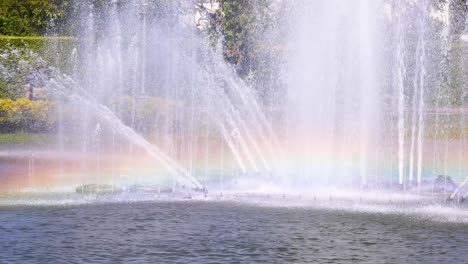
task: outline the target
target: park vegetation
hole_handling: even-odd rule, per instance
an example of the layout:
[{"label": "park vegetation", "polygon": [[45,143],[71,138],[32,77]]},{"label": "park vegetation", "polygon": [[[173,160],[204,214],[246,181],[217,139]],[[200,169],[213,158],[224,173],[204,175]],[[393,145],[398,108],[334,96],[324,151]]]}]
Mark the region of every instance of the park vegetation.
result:
[{"label": "park vegetation", "polygon": [[[1,0],[0,6],[0,132],[14,132],[47,131],[54,130],[54,103],[48,98],[39,98],[30,90],[32,85],[40,88],[41,84],[31,84],[32,76],[38,72],[46,71],[51,66],[59,68],[62,72],[73,73],[76,65],[71,53],[77,46],[80,23],[75,23],[83,9],[92,6],[100,12],[111,0]],[[285,1],[285,7],[272,6],[273,0],[218,0],[220,8],[211,18],[210,36],[214,44],[220,43],[225,59],[235,67],[239,75],[260,94],[273,92],[267,89],[276,88],[281,95],[281,80],[279,80],[279,66],[274,59],[281,54],[281,36],[274,36],[271,32],[277,32],[279,26],[284,26],[281,22],[281,9],[286,8],[292,1]],[[142,111],[141,116],[158,116],[153,113],[161,111],[163,103],[155,102],[156,98],[149,98],[145,108],[135,110],[133,98],[128,97],[115,99],[115,104],[120,105],[118,114],[124,119],[130,119],[129,115],[130,111]],[[468,10],[467,0],[452,0],[450,6],[452,13],[451,35],[456,36],[464,31]],[[433,8],[442,8],[449,0],[433,0]],[[158,5],[170,0],[146,0],[150,2],[158,1]],[[261,102],[267,106],[276,102]],[[271,96],[258,96],[262,98],[271,98]],[[117,0],[118,5],[124,0]]]}]

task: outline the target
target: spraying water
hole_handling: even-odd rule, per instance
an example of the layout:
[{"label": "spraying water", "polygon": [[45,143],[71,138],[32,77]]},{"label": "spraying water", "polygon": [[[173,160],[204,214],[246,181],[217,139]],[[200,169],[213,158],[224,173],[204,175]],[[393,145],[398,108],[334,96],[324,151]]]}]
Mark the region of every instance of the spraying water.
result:
[{"label": "spraying water", "polygon": [[[137,173],[130,173],[138,163],[140,149],[163,166],[173,179],[172,190],[182,186],[205,191],[215,181],[222,190],[241,180],[254,183],[254,191],[266,185],[282,190],[310,193],[313,188],[351,187],[359,189],[410,190],[417,184],[419,192],[427,180],[442,173],[446,182],[452,166],[451,145],[458,149],[456,169],[462,174],[466,139],[451,140],[454,126],[464,130],[464,118],[458,118],[455,126],[451,114],[458,111],[466,93],[460,85],[453,89],[452,72],[454,67],[452,50],[456,33],[452,32],[451,2],[438,6],[427,0],[382,0],[272,1],[272,28],[255,37],[267,39],[266,34],[272,34],[267,51],[280,50],[275,58],[264,63],[263,74],[254,71],[243,81],[223,57],[221,43],[213,43],[204,31],[199,13],[195,14],[195,8],[203,7],[213,14],[224,11],[218,3],[199,1],[155,1],[134,0],[123,3],[114,1],[99,9],[92,0],[81,9],[82,24],[73,56],[77,70],[69,77],[54,69],[50,76],[38,76],[54,94],[59,105],[60,149],[65,149],[66,138],[72,134],[75,141],[80,143],[83,160],[81,174],[88,174],[88,158],[95,150],[90,146],[98,117],[100,123],[98,161],[107,155],[112,155],[112,183],[117,175],[132,174],[134,178],[145,177]],[[67,119],[65,114],[71,102],[80,106],[82,115]],[[126,156],[127,164],[116,164],[115,154]],[[87,183],[106,179],[85,175]],[[270,81],[270,74],[278,78],[279,84]],[[118,135],[125,137],[127,146],[117,139]],[[279,87],[258,87],[264,84]],[[255,53],[262,48],[254,46]],[[98,175],[105,174],[100,168]],[[261,11],[261,2],[256,8]]]}]

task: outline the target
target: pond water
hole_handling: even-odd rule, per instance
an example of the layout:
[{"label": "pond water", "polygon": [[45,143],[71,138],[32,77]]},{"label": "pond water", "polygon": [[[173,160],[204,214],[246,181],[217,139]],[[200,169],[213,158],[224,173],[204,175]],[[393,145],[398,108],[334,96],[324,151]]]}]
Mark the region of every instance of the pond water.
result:
[{"label": "pond water", "polygon": [[467,222],[438,220],[416,214],[392,213],[376,210],[351,210],[321,207],[293,206],[273,206],[232,201],[154,201],[95,203],[32,206],[28,205],[0,205],[0,262],[5,263],[216,263],[286,263],[290,262],[299,263],[312,262],[323,263],[466,263],[468,248],[468,226]]}]

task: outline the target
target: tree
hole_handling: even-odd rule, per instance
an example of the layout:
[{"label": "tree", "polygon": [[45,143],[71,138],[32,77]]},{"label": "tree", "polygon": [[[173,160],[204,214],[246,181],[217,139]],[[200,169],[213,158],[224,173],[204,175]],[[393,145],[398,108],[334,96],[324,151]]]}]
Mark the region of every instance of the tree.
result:
[{"label": "tree", "polygon": [[66,28],[68,18],[72,15],[71,13],[74,9],[75,3],[70,0],[2,0],[0,3],[0,35],[30,36],[33,35],[46,35],[50,22],[54,22],[60,28]]},{"label": "tree", "polygon": [[450,2],[449,10],[451,15],[451,24],[450,31],[452,35],[458,35],[464,31],[465,27],[465,21],[467,20],[468,8],[468,0],[453,0],[449,2],[446,0],[434,0],[434,6],[439,9],[441,9]]}]

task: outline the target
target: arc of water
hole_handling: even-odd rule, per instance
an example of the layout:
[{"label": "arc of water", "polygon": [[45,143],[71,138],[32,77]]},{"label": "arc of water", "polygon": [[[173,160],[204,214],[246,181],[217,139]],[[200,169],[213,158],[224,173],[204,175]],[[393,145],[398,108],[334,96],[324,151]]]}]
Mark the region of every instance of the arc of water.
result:
[{"label": "arc of water", "polygon": [[224,123],[227,124],[230,128],[230,132],[231,138],[235,139],[243,152],[246,155],[247,159],[251,166],[255,170],[257,170],[257,166],[255,162],[252,154],[247,145],[243,135],[240,130],[232,115],[233,114],[228,111],[223,112],[224,119],[220,119],[225,121],[226,122],[221,121],[224,125]]},{"label": "arc of water", "polygon": [[453,200],[453,199],[455,196],[460,190],[462,188],[468,183],[468,176],[456,189],[449,197],[449,200]]},{"label": "arc of water", "polygon": [[254,170],[258,168],[253,157],[253,155],[249,149],[243,135],[241,131],[237,125],[239,122],[239,118],[236,118],[236,111],[233,105],[228,101],[221,95],[209,92],[209,98],[222,103],[224,110],[217,114],[213,111],[207,111],[211,116],[217,123],[221,127],[221,131],[224,135],[224,139],[228,141],[228,145],[231,149],[244,173],[246,172],[246,169],[244,161],[242,161],[240,153],[238,149],[242,150],[243,154],[247,157],[248,161]]},{"label": "arc of water", "polygon": [[243,173],[246,173],[247,171],[243,161],[236,146],[235,145],[234,141],[231,137],[230,134],[224,125],[225,124],[221,124],[220,126],[221,132],[224,138],[232,152],[238,163]]},{"label": "arc of water", "polygon": [[[111,125],[113,129],[137,145],[143,148],[149,155],[157,160],[182,183],[189,184],[196,188],[202,189],[205,187],[197,181],[188,171],[157,148],[132,129],[124,124],[112,111],[105,106],[97,102],[91,97],[78,85],[70,78],[65,76],[61,76],[57,74],[55,78],[48,80],[49,87],[55,92],[69,99],[83,104],[94,110],[97,114]],[[65,91],[64,88],[69,88],[74,91]]]},{"label": "arc of water", "polygon": [[[234,94],[238,96],[243,104],[244,108],[247,109],[246,114],[258,123],[253,125],[260,128],[259,137],[263,145],[267,147],[268,152],[270,156],[275,161],[274,164],[279,164],[279,159],[283,158],[284,152],[281,147],[278,141],[277,136],[274,132],[272,128],[260,107],[257,100],[255,100],[255,97],[250,89],[242,89],[239,84],[230,78],[228,80],[232,83],[231,88],[234,92]],[[217,62],[217,67],[223,67],[225,71],[230,71],[224,63]],[[273,144],[270,143],[265,135],[269,135],[268,136]],[[259,155],[261,153],[258,151]]]},{"label": "arc of water", "polygon": [[[235,156],[240,166],[244,172],[246,171],[245,163],[241,158],[241,152],[246,157],[249,164],[256,171],[258,171],[258,166],[255,158],[258,157],[266,169],[270,169],[258,145],[258,144],[252,136],[247,124],[248,123],[250,128],[251,121],[249,122],[252,117],[244,111],[245,105],[236,103],[235,98],[231,98],[221,89],[208,89],[203,93],[202,98],[208,102],[206,103],[213,107],[208,113],[213,120],[215,120],[220,129],[223,134],[223,138],[228,141],[228,145]],[[217,82],[215,76],[204,75],[205,82],[216,84]],[[230,87],[235,85],[235,81],[233,79],[228,88],[228,89],[232,90]],[[236,96],[239,91],[233,91]],[[253,146],[253,149],[252,149],[248,146]]]},{"label": "arc of water", "polygon": [[[214,54],[212,50],[205,50],[205,58],[207,61],[205,65],[193,62],[193,58],[183,55],[188,61],[192,61],[194,65],[200,67],[201,72],[214,73],[209,75],[205,74],[202,77],[206,83],[216,84],[223,80],[227,85],[224,88],[228,91],[226,93],[221,89],[210,89],[203,91],[202,98],[211,98],[210,104],[214,104],[218,103],[216,107],[218,112],[221,108],[226,111],[225,115],[230,116],[234,123],[236,128],[250,128],[248,129],[242,129],[242,138],[237,139],[247,143],[252,146],[253,150],[248,151],[253,154],[261,161],[263,166],[268,170],[271,168],[271,164],[280,164],[278,156],[283,152],[278,142],[277,137],[271,126],[268,122],[252,92],[246,85],[242,85],[243,81],[235,77],[233,70],[223,61],[221,57]],[[265,154],[261,151],[259,143],[266,147],[270,158],[265,157]],[[219,121],[225,122],[227,119],[215,118],[220,125]],[[213,64],[217,70],[215,72],[210,68]],[[224,73],[221,77],[217,72]],[[275,161],[270,164],[268,161]],[[227,144],[232,148],[232,144]],[[225,136],[224,138],[230,138]]]}]

